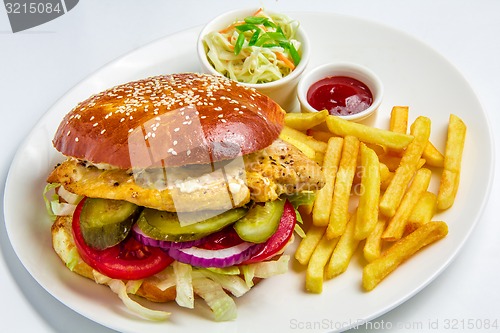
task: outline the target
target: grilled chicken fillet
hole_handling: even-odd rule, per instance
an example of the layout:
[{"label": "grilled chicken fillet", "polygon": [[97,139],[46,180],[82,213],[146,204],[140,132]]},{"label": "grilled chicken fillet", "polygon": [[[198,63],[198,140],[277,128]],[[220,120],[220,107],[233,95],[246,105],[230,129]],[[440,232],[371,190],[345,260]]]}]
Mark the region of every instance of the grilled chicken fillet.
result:
[{"label": "grilled chicken fillet", "polygon": [[[167,211],[187,211],[204,209],[219,210],[242,206],[250,201],[263,202],[275,200],[282,194],[290,194],[302,191],[320,189],[324,184],[324,179],[319,165],[307,158],[295,147],[277,138],[269,147],[243,157],[244,167],[224,167],[225,173],[218,170],[193,177],[193,173],[183,169],[158,169],[154,172],[148,170],[147,183],[143,183],[145,171],[139,170],[110,168],[104,169],[77,159],[68,159],[56,168],[48,178],[48,182],[62,184],[68,191],[82,196],[111,199],[126,200],[141,206],[154,208]],[[193,197],[199,198],[193,206]],[[172,182],[170,175],[177,177]]]}]

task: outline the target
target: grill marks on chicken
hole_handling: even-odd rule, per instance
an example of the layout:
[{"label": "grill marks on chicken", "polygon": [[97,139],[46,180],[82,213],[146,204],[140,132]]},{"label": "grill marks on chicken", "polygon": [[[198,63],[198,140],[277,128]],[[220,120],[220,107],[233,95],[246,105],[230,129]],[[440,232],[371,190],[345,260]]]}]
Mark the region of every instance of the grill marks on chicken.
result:
[{"label": "grill marks on chicken", "polygon": [[[69,159],[61,164],[52,172],[47,181],[51,183],[60,183],[69,191],[79,195],[92,197],[125,200],[132,202],[138,205],[168,211],[223,210],[243,206],[251,200],[261,202],[275,200],[282,194],[291,194],[307,190],[318,190],[324,185],[324,178],[321,169],[318,164],[304,156],[297,148],[281,140],[276,140],[269,147],[257,152],[243,157],[245,172],[221,172],[217,169],[209,175],[203,175],[197,178],[190,177],[184,181],[177,181],[169,186],[163,182],[150,178],[148,184],[140,183],[136,174],[132,170],[114,169],[104,170],[75,159]],[[162,170],[158,169],[161,181]]]}]

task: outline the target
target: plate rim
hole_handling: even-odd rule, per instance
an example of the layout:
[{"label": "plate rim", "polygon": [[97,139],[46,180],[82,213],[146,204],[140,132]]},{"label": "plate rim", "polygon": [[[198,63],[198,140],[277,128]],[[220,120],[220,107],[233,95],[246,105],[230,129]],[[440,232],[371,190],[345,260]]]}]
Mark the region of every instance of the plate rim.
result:
[{"label": "plate rim", "polygon": [[[306,12],[303,11],[299,12],[289,12],[304,15],[319,15],[329,17],[343,17],[347,19],[380,26],[384,29],[401,34],[431,51],[449,64],[453,70],[459,74],[481,108],[481,114],[485,119],[490,147],[490,154],[491,160],[489,164],[488,182],[478,211],[465,236],[461,241],[459,245],[454,247],[454,250],[450,257],[430,276],[418,286],[415,290],[391,305],[382,309],[365,320],[370,321],[392,310],[417,294],[427,286],[445,270],[456,258],[469,238],[484,213],[486,205],[488,205],[493,184],[496,159],[495,156],[495,143],[492,129],[488,114],[485,110],[474,89],[466,79],[462,72],[452,63],[441,54],[420,39],[404,31],[399,30],[384,23],[348,15],[333,13],[328,13]],[[5,182],[3,203],[4,207],[4,219],[9,240],[14,251],[25,268],[33,277],[39,285],[52,295],[52,293],[42,284],[38,280],[31,271],[19,257],[17,248],[13,244],[10,236],[11,232],[7,220],[8,213],[10,209],[7,203],[8,190],[12,185],[12,181],[13,166],[21,157],[20,151],[26,149],[35,129],[40,126],[39,123],[45,123],[50,116],[52,110],[58,106],[69,95],[88,84],[92,77],[102,75],[110,66],[115,66],[130,55],[135,54],[142,49],[150,47],[154,44],[164,42],[174,36],[199,32],[200,26],[189,28],[164,36],[136,48],[108,62],[93,72],[69,89],[48,108],[19,146],[11,162]],[[103,323],[78,311],[56,296],[59,301],[83,316],[92,320],[104,326],[116,329],[116,328]],[[117,326],[118,330],[124,328]]]}]

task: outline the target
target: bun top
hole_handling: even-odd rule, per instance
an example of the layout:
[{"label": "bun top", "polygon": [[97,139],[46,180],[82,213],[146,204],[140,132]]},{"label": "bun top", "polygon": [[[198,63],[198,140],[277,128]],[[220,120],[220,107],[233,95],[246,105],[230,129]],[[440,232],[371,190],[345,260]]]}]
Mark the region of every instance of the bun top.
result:
[{"label": "bun top", "polygon": [[279,105],[269,98],[250,88],[245,87],[225,77],[192,73],[183,73],[153,77],[120,85],[92,96],[79,104],[67,114],[59,126],[53,141],[54,147],[64,155],[88,161],[95,164],[105,164],[123,169],[162,166],[172,167],[193,164],[202,164],[229,159],[261,150],[268,146],[278,137],[284,123],[284,112]]}]

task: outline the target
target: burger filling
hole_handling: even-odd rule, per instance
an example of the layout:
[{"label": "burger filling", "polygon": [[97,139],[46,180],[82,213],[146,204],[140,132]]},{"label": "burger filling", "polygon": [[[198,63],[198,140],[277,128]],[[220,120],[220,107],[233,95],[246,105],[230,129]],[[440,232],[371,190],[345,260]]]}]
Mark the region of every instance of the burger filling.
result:
[{"label": "burger filling", "polygon": [[[320,167],[294,147],[279,139],[266,149],[243,157],[240,163],[234,161],[220,162],[209,167],[201,165],[164,169],[124,170],[68,158],[49,175],[47,189],[55,187],[59,196],[51,203],[52,209],[59,217],[53,227],[57,236],[54,246],[61,257],[68,257],[67,264],[82,260],[93,269],[94,280],[122,286],[117,281],[162,280],[156,277],[172,267],[179,275],[186,276],[184,269],[201,271],[205,274],[240,275],[249,289],[255,277],[267,277],[287,271],[287,256],[278,257],[292,239],[298,215],[295,208],[301,203],[313,201],[313,191],[322,187],[324,182]],[[193,302],[185,299],[182,284],[187,282],[182,278],[175,282],[179,305],[191,307]],[[61,225],[71,219],[69,228],[75,249],[68,245],[68,228]],[[188,293],[196,289],[195,283],[189,283]],[[219,281],[219,288],[228,289]],[[226,320],[224,313],[217,320]],[[198,285],[202,294],[204,287]]]}]

